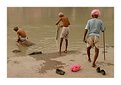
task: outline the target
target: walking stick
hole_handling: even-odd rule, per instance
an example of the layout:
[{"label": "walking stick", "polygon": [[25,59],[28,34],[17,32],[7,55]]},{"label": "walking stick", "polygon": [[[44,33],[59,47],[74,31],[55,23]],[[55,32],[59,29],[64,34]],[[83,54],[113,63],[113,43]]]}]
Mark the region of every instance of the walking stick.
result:
[{"label": "walking stick", "polygon": [[104,61],[105,59],[105,30],[103,33],[103,40],[104,52]]},{"label": "walking stick", "polygon": [[58,40],[59,34],[60,28],[61,27],[57,25],[56,37],[55,42],[56,40],[56,46],[59,51]]},{"label": "walking stick", "polygon": [[57,24],[57,31],[56,36],[56,40],[58,40],[59,32],[60,28]]}]

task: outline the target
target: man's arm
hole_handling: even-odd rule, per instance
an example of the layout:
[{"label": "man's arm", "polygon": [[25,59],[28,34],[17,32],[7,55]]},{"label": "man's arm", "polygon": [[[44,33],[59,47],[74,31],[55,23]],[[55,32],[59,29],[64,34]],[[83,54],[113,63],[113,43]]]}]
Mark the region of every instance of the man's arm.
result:
[{"label": "man's arm", "polygon": [[68,21],[69,26],[70,24],[70,22]]},{"label": "man's arm", "polygon": [[85,39],[88,31],[89,30],[85,29],[83,40],[86,44],[86,39]]},{"label": "man's arm", "polygon": [[86,44],[86,36],[90,25],[89,24],[89,19],[86,25],[84,35],[83,40]]},{"label": "man's arm", "polygon": [[19,32],[17,32],[17,36],[18,36],[17,42],[21,41],[20,40],[20,36]]},{"label": "man's arm", "polygon": [[70,22],[68,18],[68,25],[70,25]]},{"label": "man's arm", "polygon": [[60,19],[59,19],[56,23],[57,26],[60,22],[62,20]]}]

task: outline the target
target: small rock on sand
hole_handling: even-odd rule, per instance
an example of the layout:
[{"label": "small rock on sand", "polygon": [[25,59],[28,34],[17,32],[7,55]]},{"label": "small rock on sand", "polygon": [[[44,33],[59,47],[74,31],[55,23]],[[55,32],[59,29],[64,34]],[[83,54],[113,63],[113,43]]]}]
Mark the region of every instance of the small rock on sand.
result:
[{"label": "small rock on sand", "polygon": [[36,52],[33,52],[28,55],[31,55],[42,54],[42,52],[40,51]]},{"label": "small rock on sand", "polygon": [[11,52],[16,53],[22,52],[19,50],[14,50]]}]

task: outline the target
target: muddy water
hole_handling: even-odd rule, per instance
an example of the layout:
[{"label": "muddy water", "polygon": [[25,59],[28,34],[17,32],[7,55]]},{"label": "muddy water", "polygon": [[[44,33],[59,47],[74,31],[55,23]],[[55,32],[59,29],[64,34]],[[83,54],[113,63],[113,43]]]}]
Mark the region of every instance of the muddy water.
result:
[{"label": "muddy water", "polygon": [[[8,25],[7,31],[8,49],[8,59],[12,58],[13,57],[17,57],[28,56],[29,53],[36,51],[42,51],[45,56],[46,54],[45,59],[33,56],[31,56],[37,60],[42,60],[46,61],[45,66],[42,71],[47,70],[49,70],[48,65],[53,63],[53,65],[56,64],[59,66],[60,65],[65,65],[61,62],[55,61],[49,61],[55,57],[58,57],[58,46],[59,39],[57,42],[55,39],[57,27],[55,26],[55,22],[56,22],[58,18],[58,14],[60,11],[64,13],[69,19],[71,24],[70,26],[69,45],[68,49],[71,51],[72,50],[77,51],[85,49],[86,45],[84,44],[82,40],[83,38],[84,30],[87,20],[91,18],[90,15],[90,11],[95,8],[83,7],[74,7],[76,8],[68,7],[56,7],[58,8],[52,7],[37,7],[39,8],[33,7],[17,7],[8,7],[7,11],[8,11],[7,15],[8,21],[7,19]],[[103,7],[99,8],[101,12],[101,16],[100,18],[104,21],[106,29],[105,37],[106,41],[106,46],[114,46],[114,9],[110,7],[101,8]],[[29,38],[29,40],[30,40],[35,43],[35,45],[28,48],[19,46],[21,47],[18,48],[18,47],[15,42],[17,38],[16,33],[12,30],[14,26],[18,26],[23,28],[26,31]],[[14,53],[11,51],[16,49],[20,49],[23,52],[18,53]],[[101,34],[100,41],[100,46],[103,46],[102,37],[102,35]],[[47,54],[51,54],[49,56],[49,58]]]}]

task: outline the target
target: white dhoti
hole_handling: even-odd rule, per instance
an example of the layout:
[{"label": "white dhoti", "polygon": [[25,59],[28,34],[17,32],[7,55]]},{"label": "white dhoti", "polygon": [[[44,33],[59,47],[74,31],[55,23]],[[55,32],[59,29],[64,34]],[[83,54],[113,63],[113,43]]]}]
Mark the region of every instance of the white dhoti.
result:
[{"label": "white dhoti", "polygon": [[63,27],[60,35],[60,38],[68,39],[69,31],[69,27]]}]

